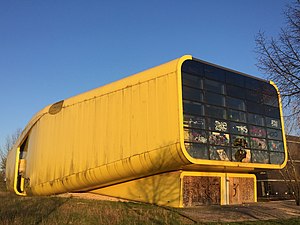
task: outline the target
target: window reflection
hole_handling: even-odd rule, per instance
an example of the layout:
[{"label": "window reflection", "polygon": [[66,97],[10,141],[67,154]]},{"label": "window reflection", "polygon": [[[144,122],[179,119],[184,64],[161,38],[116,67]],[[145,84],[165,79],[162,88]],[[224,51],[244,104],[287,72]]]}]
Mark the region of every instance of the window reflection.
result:
[{"label": "window reflection", "polygon": [[255,163],[261,163],[265,164],[269,163],[269,155],[267,151],[259,151],[253,150],[251,151],[252,155],[252,162]]},{"label": "window reflection", "polygon": [[220,106],[225,106],[225,97],[223,95],[215,94],[217,93],[206,92],[205,95],[205,99],[206,103],[207,103]]},{"label": "window reflection", "polygon": [[224,94],[224,84],[221,83],[216,81],[205,79],[205,84],[204,89],[217,93]]},{"label": "window reflection", "polygon": [[202,104],[198,103],[191,102],[187,101],[184,101],[183,104],[183,108],[185,113],[189,114],[204,115],[204,106]]}]

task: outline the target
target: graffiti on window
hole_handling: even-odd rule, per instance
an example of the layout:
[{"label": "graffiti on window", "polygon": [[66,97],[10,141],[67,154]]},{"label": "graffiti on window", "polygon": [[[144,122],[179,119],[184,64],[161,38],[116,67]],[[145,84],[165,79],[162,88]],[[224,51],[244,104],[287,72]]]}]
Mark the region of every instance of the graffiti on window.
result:
[{"label": "graffiti on window", "polygon": [[203,143],[207,143],[207,139],[206,134],[204,131],[188,129],[185,129],[185,140],[191,142]]},{"label": "graffiti on window", "polygon": [[266,135],[266,130],[263,128],[254,126],[250,126],[250,135],[258,137],[265,137]]},{"label": "graffiti on window", "polygon": [[267,150],[267,147],[266,140],[257,138],[251,138],[250,141],[251,147],[254,148],[263,150]]},{"label": "graffiti on window", "polygon": [[232,145],[236,147],[248,148],[249,146],[249,142],[248,138],[247,138],[243,136],[234,136],[233,139]]},{"label": "graffiti on window", "polygon": [[205,122],[204,118],[193,116],[185,115],[184,118],[184,126],[187,127],[206,128],[205,127]]},{"label": "graffiti on window", "polygon": [[269,139],[268,143],[270,151],[274,151],[283,152],[284,150],[283,146],[283,142],[280,141],[270,140]]},{"label": "graffiti on window", "polygon": [[268,133],[268,138],[272,139],[276,139],[278,140],[282,139],[282,135],[280,130],[271,129],[267,129]]},{"label": "graffiti on window", "polygon": [[238,149],[233,149],[233,159],[234,161],[243,162],[247,163],[251,161],[251,151],[249,149],[245,149],[237,148]]},{"label": "graffiti on window", "polygon": [[216,132],[211,132],[211,133],[209,137],[209,143],[215,145],[228,145],[229,143],[229,134],[227,134]]},{"label": "graffiti on window", "polygon": [[223,148],[215,146],[211,146],[209,150],[210,154],[210,159],[216,160],[229,161],[230,161],[229,152],[230,151],[226,148]]},{"label": "graffiti on window", "polygon": [[215,130],[223,132],[226,132],[227,130],[227,123],[225,122],[221,122],[216,120],[215,123]]}]

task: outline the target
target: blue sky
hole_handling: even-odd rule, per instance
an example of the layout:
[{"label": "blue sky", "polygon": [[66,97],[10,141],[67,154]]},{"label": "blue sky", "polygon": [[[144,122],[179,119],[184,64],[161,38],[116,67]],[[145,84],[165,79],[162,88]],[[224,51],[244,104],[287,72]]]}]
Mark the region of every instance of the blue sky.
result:
[{"label": "blue sky", "polygon": [[255,41],[255,36],[260,30],[271,36],[276,36],[284,24],[283,12],[285,5],[292,2],[291,0],[188,0],[184,1],[176,0],[159,0],[143,1],[133,0],[121,1],[113,0],[107,1],[97,0],[46,0],[42,1],[24,0],[15,0],[9,1],[1,0],[0,5],[0,102],[1,106],[0,123],[0,144],[4,142],[5,137],[19,128],[23,129],[34,114],[47,105],[97,87],[171,60],[186,54],[190,54],[197,58],[259,77],[264,77],[256,68]]}]

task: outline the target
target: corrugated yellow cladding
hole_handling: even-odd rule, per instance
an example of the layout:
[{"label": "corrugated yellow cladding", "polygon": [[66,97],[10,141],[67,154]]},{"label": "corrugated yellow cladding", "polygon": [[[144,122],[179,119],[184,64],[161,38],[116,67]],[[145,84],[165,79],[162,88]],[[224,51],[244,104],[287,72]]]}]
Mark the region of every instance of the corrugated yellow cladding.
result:
[{"label": "corrugated yellow cladding", "polygon": [[31,187],[28,193],[39,194],[49,194],[75,190],[85,190],[151,174],[178,168],[187,163],[180,148],[180,130],[178,85],[177,60],[146,71],[139,74],[66,100],[62,110],[55,115],[45,114],[37,121],[30,131],[26,173],[30,180]]}]

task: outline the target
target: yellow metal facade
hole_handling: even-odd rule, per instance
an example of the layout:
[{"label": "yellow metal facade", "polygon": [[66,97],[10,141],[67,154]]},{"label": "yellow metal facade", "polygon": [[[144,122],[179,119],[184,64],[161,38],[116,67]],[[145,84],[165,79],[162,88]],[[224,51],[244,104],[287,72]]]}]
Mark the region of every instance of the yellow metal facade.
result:
[{"label": "yellow metal facade", "polygon": [[[191,60],[192,56],[188,55],[121,80],[65,100],[55,105],[50,105],[35,115],[26,127],[18,141],[8,155],[6,174],[8,189],[22,195],[46,195],[78,191],[88,191],[142,201],[179,207],[183,207],[181,176],[188,173],[178,172],[182,170],[193,170],[198,177],[206,175],[196,171],[235,172],[248,172],[258,168],[281,168],[285,165],[286,161],[281,165],[259,164],[195,159],[190,156],[184,146],[181,71],[181,66],[184,61]],[[160,191],[158,196],[153,192],[150,196],[135,198],[125,193],[125,185],[129,188],[134,187],[138,183],[163,181],[174,183],[174,190],[164,190],[164,185],[157,187]],[[17,184],[16,178],[19,171],[20,151],[26,166],[21,184]],[[220,204],[228,204],[223,196]],[[225,174],[219,173],[216,175],[225,179]],[[16,191],[16,185],[23,186]],[[239,176],[253,176],[247,174],[243,174]],[[222,186],[222,194],[225,188]]]}]

